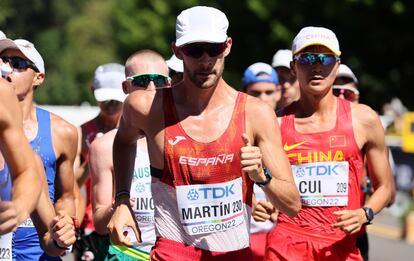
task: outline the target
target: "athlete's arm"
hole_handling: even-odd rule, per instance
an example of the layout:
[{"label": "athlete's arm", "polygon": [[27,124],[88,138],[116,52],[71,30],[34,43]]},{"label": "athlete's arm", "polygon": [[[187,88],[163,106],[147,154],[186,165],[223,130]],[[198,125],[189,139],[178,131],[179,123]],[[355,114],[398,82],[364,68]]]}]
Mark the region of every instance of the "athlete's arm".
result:
[{"label": "athlete's arm", "polygon": [[36,206],[40,193],[41,187],[41,183],[39,179],[39,174],[36,170],[35,163],[34,154],[24,134],[22,126],[22,116],[18,102],[12,86],[4,80],[0,78],[0,149],[10,171],[12,180],[12,201],[5,201],[0,199],[0,235],[15,230],[19,224],[26,219]]},{"label": "athlete's arm", "polygon": [[56,168],[55,191],[56,199],[55,206],[56,212],[63,211],[74,217],[76,214],[75,208],[74,187],[74,162],[77,152],[78,136],[76,127],[66,121],[55,115],[51,114],[51,119],[53,145],[55,151],[58,151],[57,155]]},{"label": "athlete's arm", "polygon": [[91,199],[95,229],[97,233],[104,235],[108,233],[107,226],[112,215],[113,189],[113,183],[112,179],[113,175],[112,152],[112,148],[114,137],[117,130],[113,130],[108,132],[101,137],[93,141],[89,150],[89,172],[91,176]]},{"label": "athlete's arm", "polygon": [[[391,202],[395,193],[395,186],[388,159],[388,150],[385,143],[384,135],[384,131],[377,114],[372,109],[367,106],[359,104],[353,107],[352,116],[355,120],[354,124],[354,134],[358,144],[364,149],[368,165],[368,172],[373,183],[374,191],[365,205],[370,208],[376,213],[378,213]],[[363,224],[367,221],[364,209],[360,208],[355,210],[349,210],[339,211],[335,213],[338,217],[338,223],[332,225],[341,229],[346,232],[353,234],[360,230]]]},{"label": "athlete's arm", "polygon": [[[31,217],[38,233],[40,242],[43,250],[50,256],[61,256],[66,251],[62,248],[67,248],[76,241],[75,233],[72,219],[66,213],[60,213],[56,217],[56,214],[48,193],[48,188],[46,180],[46,175],[44,171],[42,163],[39,157],[37,155],[36,159],[38,171],[42,174],[40,178],[42,182],[42,190],[35,210],[32,212]],[[60,246],[60,248],[56,246]]]},{"label": "athlete's arm", "polygon": [[132,246],[128,238],[123,235],[123,230],[126,226],[130,227],[134,230],[137,240],[141,242],[140,232],[130,204],[130,197],[129,193],[131,185],[136,152],[137,139],[144,134],[144,128],[147,123],[147,119],[153,100],[153,94],[147,91],[141,91],[137,90],[128,95],[124,103],[123,110],[123,114],[121,118],[119,128],[114,140],[113,149],[114,180],[115,184],[115,197],[114,212],[108,226],[109,233],[111,240],[114,244]]},{"label": "athlete's arm", "polygon": [[388,149],[385,143],[385,136],[384,131],[377,114],[372,110],[366,106],[363,107],[364,112],[358,113],[363,128],[365,129],[366,141],[364,145],[368,168],[368,172],[373,183],[374,191],[365,205],[373,209],[374,213],[378,213],[392,201],[395,193],[395,186],[388,158]]},{"label": "athlete's arm", "polygon": [[[247,134],[260,149],[261,157],[263,162],[271,171],[273,178],[263,189],[272,204],[280,211],[290,216],[295,216],[301,208],[299,193],[294,182],[292,173],[288,159],[283,149],[281,139],[280,131],[276,116],[273,110],[264,103],[249,96],[246,106],[246,119]],[[262,182],[266,180],[261,165],[254,177],[249,173],[252,180],[256,182]]]}]

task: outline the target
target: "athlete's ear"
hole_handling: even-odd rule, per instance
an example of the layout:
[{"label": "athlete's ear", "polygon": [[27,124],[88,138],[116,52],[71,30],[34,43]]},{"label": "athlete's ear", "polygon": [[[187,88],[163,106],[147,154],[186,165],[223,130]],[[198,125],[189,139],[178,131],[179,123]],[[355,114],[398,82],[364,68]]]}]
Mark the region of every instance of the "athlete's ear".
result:
[{"label": "athlete's ear", "polygon": [[122,83],[122,87],[123,91],[125,94],[129,94],[129,86],[130,82],[128,80],[124,80]]},{"label": "athlete's ear", "polygon": [[171,44],[171,48],[173,52],[178,59],[183,60],[182,52],[181,52],[180,48],[175,45],[175,42],[172,42]]},{"label": "athlete's ear", "polygon": [[296,78],[297,77],[295,67],[295,63],[296,62],[292,61],[290,63],[290,67],[291,71],[290,69],[292,76],[293,74]]},{"label": "athlete's ear", "polygon": [[229,36],[226,40],[227,47],[226,48],[224,52],[224,56],[226,56],[230,53],[232,45],[232,38],[230,37]]}]

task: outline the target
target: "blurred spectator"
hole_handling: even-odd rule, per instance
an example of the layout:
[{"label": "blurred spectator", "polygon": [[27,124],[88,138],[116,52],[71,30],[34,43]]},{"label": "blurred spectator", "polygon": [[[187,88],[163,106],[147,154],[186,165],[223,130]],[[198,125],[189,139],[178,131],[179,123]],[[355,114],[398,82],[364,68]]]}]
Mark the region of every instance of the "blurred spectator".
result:
[{"label": "blurred spectator", "polygon": [[404,106],[399,98],[394,97],[391,101],[392,102],[384,104],[383,109],[383,115],[381,118],[381,120],[386,131],[387,136],[388,135],[401,135],[402,133],[403,121],[403,115],[407,112],[407,108]]},{"label": "blurred spectator", "polygon": [[170,59],[166,61],[167,65],[169,69],[169,76],[170,76],[172,80],[171,85],[173,86],[182,81],[183,77],[183,61],[179,59],[173,54]]},{"label": "blurred spectator", "polygon": [[360,94],[357,88],[358,81],[356,77],[352,71],[348,66],[344,64],[340,64],[338,71],[332,90],[334,95],[341,98],[357,103],[359,102],[359,96]]},{"label": "blurred spectator", "polygon": [[276,71],[278,76],[279,82],[282,88],[282,97],[278,102],[276,110],[278,110],[288,105],[294,101],[298,100],[300,96],[299,84],[296,78],[291,72],[290,63],[292,60],[292,54],[291,50],[287,49],[282,49],[277,51],[273,57],[272,64]]}]

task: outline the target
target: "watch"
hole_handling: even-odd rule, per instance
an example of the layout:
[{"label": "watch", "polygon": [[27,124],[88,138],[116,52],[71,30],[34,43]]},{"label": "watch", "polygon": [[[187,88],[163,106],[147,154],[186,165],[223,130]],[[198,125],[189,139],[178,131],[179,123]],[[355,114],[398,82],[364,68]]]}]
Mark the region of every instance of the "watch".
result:
[{"label": "watch", "polygon": [[362,209],[364,210],[367,220],[368,221],[364,224],[367,225],[372,224],[372,220],[374,219],[374,215],[375,215],[373,210],[371,208],[367,207],[363,207]]},{"label": "watch", "polygon": [[264,182],[255,182],[255,184],[262,188],[266,186],[271,180],[272,178],[272,174],[270,170],[266,167],[263,167],[263,169],[266,179]]}]

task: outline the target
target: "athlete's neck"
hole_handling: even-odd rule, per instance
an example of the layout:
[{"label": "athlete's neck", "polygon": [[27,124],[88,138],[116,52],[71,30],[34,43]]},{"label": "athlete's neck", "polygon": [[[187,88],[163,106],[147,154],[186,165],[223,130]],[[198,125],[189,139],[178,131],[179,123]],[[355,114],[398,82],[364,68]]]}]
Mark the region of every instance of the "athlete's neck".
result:
[{"label": "athlete's neck", "polygon": [[317,116],[321,116],[332,113],[332,111],[336,112],[336,105],[337,101],[336,97],[332,94],[327,94],[323,96],[314,96],[309,94],[307,95],[302,95],[300,99],[297,104],[297,108],[295,115],[298,117],[309,117],[313,115]]}]

